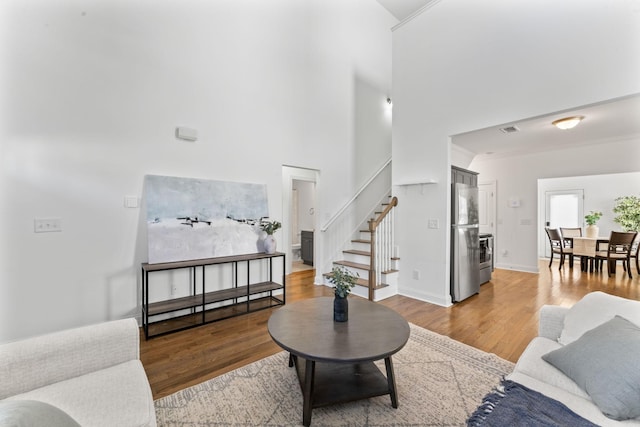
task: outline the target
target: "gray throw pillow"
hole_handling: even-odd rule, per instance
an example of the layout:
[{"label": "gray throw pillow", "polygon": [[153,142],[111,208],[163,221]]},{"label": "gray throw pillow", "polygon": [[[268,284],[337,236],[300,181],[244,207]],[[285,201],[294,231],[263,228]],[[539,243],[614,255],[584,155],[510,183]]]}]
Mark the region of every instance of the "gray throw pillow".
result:
[{"label": "gray throw pillow", "polygon": [[612,319],[585,333],[577,340],[559,349],[550,352],[542,356],[543,359],[557,368],[570,378],[588,394],[605,416],[617,420],[622,420],[640,417],[640,328],[623,317],[616,316]]},{"label": "gray throw pillow", "polygon": [[76,421],[59,408],[43,402],[32,400],[5,400],[0,402],[0,427],[81,427]]}]

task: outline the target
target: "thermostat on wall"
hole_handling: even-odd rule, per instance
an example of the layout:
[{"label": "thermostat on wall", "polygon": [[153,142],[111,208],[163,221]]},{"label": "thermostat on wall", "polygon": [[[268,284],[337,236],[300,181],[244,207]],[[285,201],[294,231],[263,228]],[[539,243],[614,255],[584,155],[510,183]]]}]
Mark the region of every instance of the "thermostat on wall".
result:
[{"label": "thermostat on wall", "polygon": [[520,199],[514,198],[510,198],[508,202],[509,207],[514,208],[520,207],[521,204]]},{"label": "thermostat on wall", "polygon": [[198,137],[198,133],[196,129],[193,129],[185,127],[177,127],[176,130],[176,137],[179,139],[190,141],[196,141]]}]

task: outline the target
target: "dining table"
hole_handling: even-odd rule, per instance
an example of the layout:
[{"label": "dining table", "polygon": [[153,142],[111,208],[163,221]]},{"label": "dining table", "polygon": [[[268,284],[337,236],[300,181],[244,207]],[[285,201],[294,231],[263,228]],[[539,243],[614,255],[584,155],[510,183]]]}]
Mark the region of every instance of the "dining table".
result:
[{"label": "dining table", "polygon": [[572,237],[567,239],[572,241],[573,255],[576,256],[580,256],[581,260],[581,270],[592,272],[598,268],[595,262],[596,251],[599,249],[599,243],[608,243],[608,237]]}]

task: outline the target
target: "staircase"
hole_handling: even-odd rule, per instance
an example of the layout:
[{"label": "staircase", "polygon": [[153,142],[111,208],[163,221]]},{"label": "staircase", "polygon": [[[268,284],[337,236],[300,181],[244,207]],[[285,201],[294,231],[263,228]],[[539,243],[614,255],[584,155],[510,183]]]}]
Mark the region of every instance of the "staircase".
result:
[{"label": "staircase", "polygon": [[[342,251],[343,260],[332,261],[334,266],[343,266],[353,273],[359,276],[356,285],[352,290],[353,294],[366,298],[372,301],[379,301],[397,294],[399,258],[393,256],[393,209],[397,204],[397,198],[390,196],[390,202],[382,205],[382,210],[374,213],[374,217],[365,223],[359,233],[358,238],[351,240],[349,248]],[[332,286],[329,280],[331,273],[324,273],[324,284]]]}]

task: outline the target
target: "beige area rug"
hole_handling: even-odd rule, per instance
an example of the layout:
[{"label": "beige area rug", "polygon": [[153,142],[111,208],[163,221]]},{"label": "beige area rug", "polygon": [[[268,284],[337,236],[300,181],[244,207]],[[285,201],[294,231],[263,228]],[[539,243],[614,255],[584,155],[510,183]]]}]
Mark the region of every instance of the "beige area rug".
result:
[{"label": "beige area rug", "polygon": [[[481,402],[483,397],[499,384],[501,378],[514,370],[511,362],[411,324],[411,335],[407,345],[393,357],[399,403],[398,409],[393,409],[388,395],[349,403],[319,408],[312,410],[311,426],[456,426],[465,425],[466,420]],[[161,399],[155,402],[158,426],[302,426],[302,394],[294,368],[288,368],[288,353],[282,352]],[[380,362],[379,366],[384,373],[384,363]]]}]

